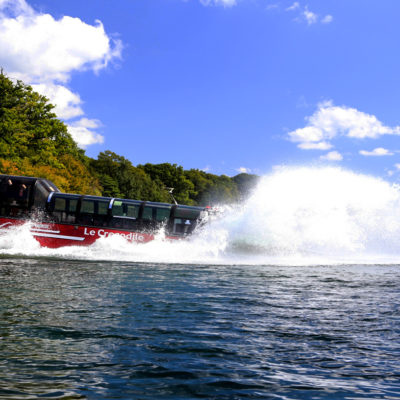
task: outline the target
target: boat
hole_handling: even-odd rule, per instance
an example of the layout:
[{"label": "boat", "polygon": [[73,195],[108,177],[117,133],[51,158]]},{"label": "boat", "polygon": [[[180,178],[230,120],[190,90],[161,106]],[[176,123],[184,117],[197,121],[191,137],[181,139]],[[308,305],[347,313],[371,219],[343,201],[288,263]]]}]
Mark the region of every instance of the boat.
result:
[{"label": "boat", "polygon": [[8,175],[0,174],[0,229],[5,229],[29,223],[30,230],[34,238],[44,247],[55,248],[74,245],[91,245],[98,239],[106,237],[119,236],[131,242],[145,243],[154,239],[156,234],[163,229],[166,239],[174,240],[188,237],[208,216],[207,208],[203,207],[116,198],[64,193],[60,191],[54,183],[44,178]]}]

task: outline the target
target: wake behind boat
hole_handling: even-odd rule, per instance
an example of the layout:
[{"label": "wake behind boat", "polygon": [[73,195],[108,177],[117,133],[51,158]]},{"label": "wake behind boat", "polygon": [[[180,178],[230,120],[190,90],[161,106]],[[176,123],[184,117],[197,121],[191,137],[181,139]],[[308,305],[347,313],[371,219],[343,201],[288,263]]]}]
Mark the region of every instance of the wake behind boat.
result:
[{"label": "wake behind boat", "polygon": [[134,242],[144,243],[153,240],[156,232],[164,228],[167,239],[177,239],[189,236],[204,219],[207,214],[207,208],[200,207],[106,197],[62,193],[51,181],[42,178],[6,175],[0,175],[0,229],[8,228],[24,224],[29,221],[33,221],[30,231],[41,246],[53,248],[72,245],[92,245],[98,238],[117,235]]}]

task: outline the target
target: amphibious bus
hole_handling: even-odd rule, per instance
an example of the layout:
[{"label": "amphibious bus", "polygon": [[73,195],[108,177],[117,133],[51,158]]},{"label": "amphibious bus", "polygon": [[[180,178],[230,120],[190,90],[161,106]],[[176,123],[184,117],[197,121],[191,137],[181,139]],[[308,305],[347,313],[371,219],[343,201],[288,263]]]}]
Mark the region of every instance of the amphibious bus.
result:
[{"label": "amphibious bus", "polygon": [[156,233],[163,229],[166,238],[171,239],[183,238],[191,234],[207,215],[206,208],[174,204],[106,197],[63,193],[51,181],[42,178],[7,175],[0,175],[0,229],[24,224],[29,222],[32,234],[41,246],[55,248],[71,245],[88,245],[92,244],[101,237],[120,236],[130,241],[139,242],[147,242],[154,239]]}]

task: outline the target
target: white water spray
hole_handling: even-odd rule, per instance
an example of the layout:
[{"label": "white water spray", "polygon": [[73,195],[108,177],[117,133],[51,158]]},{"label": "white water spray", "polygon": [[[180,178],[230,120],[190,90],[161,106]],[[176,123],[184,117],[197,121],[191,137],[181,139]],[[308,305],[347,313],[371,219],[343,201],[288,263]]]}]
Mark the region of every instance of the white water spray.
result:
[{"label": "white water spray", "polygon": [[274,174],[264,177],[258,188],[246,204],[236,229],[231,232],[231,238],[280,254],[292,254],[334,256],[357,254],[400,254],[400,192],[398,188],[380,179],[354,173],[337,168],[283,168]]},{"label": "white water spray", "polygon": [[170,263],[279,264],[320,263],[325,264],[347,262],[395,263],[400,262],[400,190],[386,181],[336,168],[283,168],[263,178],[249,200],[244,205],[227,209],[222,217],[208,224],[200,231],[187,240],[165,241],[161,233],[153,242],[145,244],[128,243],[121,237],[102,238],[90,247],[66,247],[55,250],[40,248],[27,227],[16,228],[0,235],[0,255],[21,254],[28,256],[51,256],[80,259]]}]

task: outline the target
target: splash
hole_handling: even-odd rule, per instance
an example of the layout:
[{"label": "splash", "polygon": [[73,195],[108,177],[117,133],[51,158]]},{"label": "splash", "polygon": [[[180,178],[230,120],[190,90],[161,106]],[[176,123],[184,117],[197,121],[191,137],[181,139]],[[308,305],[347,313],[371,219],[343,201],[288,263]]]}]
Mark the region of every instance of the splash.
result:
[{"label": "splash", "polygon": [[369,176],[358,174],[338,168],[283,168],[274,174],[264,177],[256,191],[245,205],[241,214],[236,223],[236,228],[231,231],[231,243],[248,244],[278,254],[291,254],[333,256],[347,255],[400,254],[400,192],[398,188],[383,180]]},{"label": "splash", "polygon": [[384,180],[336,168],[305,168],[283,168],[263,177],[251,197],[243,205],[226,208],[222,216],[206,225],[198,232],[187,240],[165,241],[163,233],[159,233],[154,241],[146,244],[127,243],[122,237],[102,238],[90,247],[65,247],[56,250],[41,248],[29,232],[29,226],[19,227],[0,235],[0,254],[97,260],[108,260],[138,262],[214,264],[282,264],[295,265],[300,264],[363,263],[396,263],[400,261],[400,190]]}]

